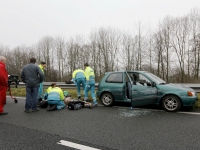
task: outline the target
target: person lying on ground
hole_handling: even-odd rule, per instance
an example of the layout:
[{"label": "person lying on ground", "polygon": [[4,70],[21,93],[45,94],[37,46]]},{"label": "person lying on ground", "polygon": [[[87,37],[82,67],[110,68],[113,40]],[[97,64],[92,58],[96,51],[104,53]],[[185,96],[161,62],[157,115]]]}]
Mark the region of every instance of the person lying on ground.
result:
[{"label": "person lying on ground", "polygon": [[71,97],[66,97],[64,100],[65,105],[70,109],[73,110],[77,110],[83,108],[92,108],[92,103],[87,102],[79,100],[74,99]]}]

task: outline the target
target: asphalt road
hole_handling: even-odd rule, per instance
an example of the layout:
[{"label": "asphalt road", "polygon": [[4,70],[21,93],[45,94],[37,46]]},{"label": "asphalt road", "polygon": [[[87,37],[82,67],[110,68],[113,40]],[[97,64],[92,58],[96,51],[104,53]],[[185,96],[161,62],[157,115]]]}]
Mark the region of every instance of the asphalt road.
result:
[{"label": "asphalt road", "polygon": [[15,104],[13,100],[8,97],[7,102],[4,109],[10,113],[8,115],[0,116],[0,149],[3,150],[49,150],[53,149],[56,150],[77,149],[94,150],[100,149],[105,150],[117,149],[122,150],[196,150],[200,149],[200,112],[188,111],[174,113],[170,113],[159,109],[146,107],[144,108],[135,108],[131,111],[128,106],[122,106],[108,107],[100,106],[92,109],[84,108],[80,110],[68,110],[67,108],[50,112],[43,109],[37,112],[28,113],[24,113],[25,98],[18,98],[18,103]]}]

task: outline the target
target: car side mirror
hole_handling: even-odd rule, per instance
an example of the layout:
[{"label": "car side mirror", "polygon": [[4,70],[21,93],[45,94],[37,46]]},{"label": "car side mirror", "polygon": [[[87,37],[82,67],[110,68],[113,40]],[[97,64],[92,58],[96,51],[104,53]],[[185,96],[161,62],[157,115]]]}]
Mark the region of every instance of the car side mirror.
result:
[{"label": "car side mirror", "polygon": [[154,81],[152,84],[152,87],[156,87],[156,83]]}]

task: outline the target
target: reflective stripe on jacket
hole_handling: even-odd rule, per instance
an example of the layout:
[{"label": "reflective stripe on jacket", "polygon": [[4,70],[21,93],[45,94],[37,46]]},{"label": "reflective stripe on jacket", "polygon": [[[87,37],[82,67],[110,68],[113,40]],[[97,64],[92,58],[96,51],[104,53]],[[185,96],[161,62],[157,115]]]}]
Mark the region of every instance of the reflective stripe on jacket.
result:
[{"label": "reflective stripe on jacket", "polygon": [[72,77],[72,78],[74,81],[79,78],[85,78],[85,76],[84,71],[80,69],[77,69],[73,72]]}]

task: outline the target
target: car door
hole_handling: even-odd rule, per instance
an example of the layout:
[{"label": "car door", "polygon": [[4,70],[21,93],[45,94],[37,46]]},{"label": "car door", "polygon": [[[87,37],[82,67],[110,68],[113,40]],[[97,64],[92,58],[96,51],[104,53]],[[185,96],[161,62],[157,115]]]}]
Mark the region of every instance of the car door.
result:
[{"label": "car door", "polygon": [[143,105],[154,104],[156,103],[157,95],[157,88],[153,86],[152,86],[151,82],[147,77],[140,73],[128,73],[129,77],[133,80],[131,88],[132,90],[132,98],[131,100],[132,106],[139,106]]},{"label": "car door", "polygon": [[111,92],[114,97],[115,101],[122,101],[124,96],[124,88],[123,77],[123,73],[121,72],[113,72],[115,73],[111,73],[108,77],[105,82],[107,83],[105,88],[104,90]]}]

